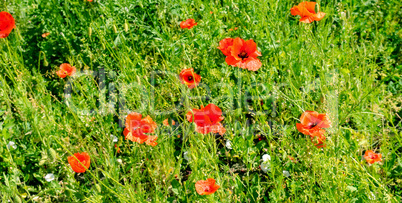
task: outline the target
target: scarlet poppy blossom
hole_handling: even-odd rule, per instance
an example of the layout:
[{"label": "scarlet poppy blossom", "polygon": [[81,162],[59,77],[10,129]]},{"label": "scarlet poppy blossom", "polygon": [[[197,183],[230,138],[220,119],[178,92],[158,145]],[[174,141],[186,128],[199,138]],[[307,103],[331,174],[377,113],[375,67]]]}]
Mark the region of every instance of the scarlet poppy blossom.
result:
[{"label": "scarlet poppy blossom", "polygon": [[67,63],[63,63],[62,65],[61,63],[60,70],[55,73],[61,78],[65,78],[67,76],[71,76],[75,74],[76,70],[76,68]]},{"label": "scarlet poppy blossom", "polygon": [[208,180],[200,180],[196,182],[195,186],[196,190],[199,195],[209,195],[214,193],[221,187],[218,185],[214,183],[216,183],[215,179],[211,178],[206,179]]},{"label": "scarlet poppy blossom", "polygon": [[367,150],[365,153],[364,157],[369,164],[373,164],[373,163],[382,161],[382,155],[380,154],[375,153],[371,150]]},{"label": "scarlet poppy blossom", "polygon": [[45,38],[51,34],[48,32],[47,33],[43,33],[41,36],[44,38]]},{"label": "scarlet poppy blossom", "polygon": [[298,4],[298,5],[291,8],[291,14],[294,15],[300,15],[301,17],[300,22],[306,23],[310,23],[314,21],[319,21],[324,18],[325,14],[326,13],[320,12],[316,13],[315,10],[315,8],[316,2],[302,2]]},{"label": "scarlet poppy blossom", "polygon": [[257,46],[255,42],[251,40],[246,41],[240,38],[236,38],[233,40],[233,44],[231,48],[231,54],[226,57],[226,61],[228,65],[232,65],[233,66],[238,67],[252,71],[257,71],[262,65],[262,64],[259,59],[255,58],[258,56],[261,56],[261,53],[257,50]]},{"label": "scarlet poppy blossom", "polygon": [[317,136],[321,135],[325,133],[325,130],[321,128],[327,128],[331,127],[331,123],[329,119],[325,113],[323,114],[319,114],[318,112],[312,111],[306,111],[301,115],[300,120],[301,123],[297,123],[296,126],[299,132],[304,133],[302,134],[313,136]]},{"label": "scarlet poppy blossom", "polygon": [[181,83],[186,85],[191,89],[192,89],[197,86],[198,86],[201,80],[201,76],[195,73],[193,69],[194,68],[187,68],[189,69],[184,69],[180,72],[179,76],[180,76]]},{"label": "scarlet poppy blossom", "polygon": [[8,36],[15,27],[15,21],[13,17],[10,13],[3,11],[1,12],[0,13],[0,38],[4,38],[8,37]]},{"label": "scarlet poppy blossom", "polygon": [[306,135],[309,135],[311,140],[313,143],[317,148],[321,148],[326,146],[325,143],[326,137],[324,136],[325,130],[321,128],[327,128],[331,127],[331,123],[329,119],[325,113],[323,114],[319,114],[318,112],[312,111],[305,111],[302,115],[300,119],[301,123],[296,123],[296,128],[297,126],[298,131]]},{"label": "scarlet poppy blossom", "polygon": [[89,168],[90,164],[90,157],[88,153],[84,152],[80,153],[76,153],[72,156],[70,156],[68,157],[68,161],[73,170],[78,173],[83,173]]},{"label": "scarlet poppy blossom", "polygon": [[225,56],[227,56],[231,55],[231,51],[233,44],[233,40],[235,39],[231,38],[226,38],[222,40],[219,43],[219,45],[218,49],[220,49]]},{"label": "scarlet poppy blossom", "polygon": [[186,21],[182,21],[180,24],[180,27],[183,29],[188,28],[186,29],[190,29],[196,25],[197,25],[197,24],[194,19],[187,19]]},{"label": "scarlet poppy blossom", "polygon": [[201,105],[201,109],[193,109],[193,112],[189,111],[186,115],[188,121],[196,123],[197,127],[196,131],[202,134],[207,134],[211,132],[214,133],[218,133],[222,136],[226,131],[226,130],[220,122],[225,118],[223,117],[222,116],[222,112],[220,108],[213,104],[208,104],[205,108]]},{"label": "scarlet poppy blossom", "polygon": [[133,112],[129,114],[126,118],[126,120],[125,124],[126,128],[124,129],[123,133],[126,139],[136,142],[140,144],[144,143],[144,142],[149,145],[154,146],[156,145],[157,136],[151,136],[144,134],[147,133],[154,133],[156,128],[157,128],[157,125],[152,119],[149,115],[143,119],[141,114]]}]

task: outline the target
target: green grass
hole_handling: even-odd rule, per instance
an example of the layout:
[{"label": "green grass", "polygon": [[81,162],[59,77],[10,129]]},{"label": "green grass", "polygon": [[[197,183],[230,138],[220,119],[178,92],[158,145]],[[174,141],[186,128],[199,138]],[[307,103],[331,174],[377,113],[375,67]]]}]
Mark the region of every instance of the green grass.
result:
[{"label": "green grass", "polygon": [[[17,28],[5,39],[0,39],[0,197],[2,202],[146,202],[371,202],[400,202],[402,193],[402,49],[402,5],[399,0],[383,1],[370,0],[318,1],[321,10],[327,14],[323,20],[309,24],[300,23],[299,18],[290,15],[290,8],[300,3],[296,1],[179,1],[165,0],[155,1],[103,0],[90,3],[80,0],[15,0],[0,2],[0,9],[14,15]],[[217,49],[219,41],[227,36],[254,40],[262,54],[260,58],[263,66],[257,73],[226,65],[224,54]],[[123,131],[124,118],[131,110],[150,116],[157,122],[158,145],[153,147],[124,140]],[[223,136],[195,133],[195,125],[184,120],[187,111],[213,102],[223,110],[225,118],[222,122],[227,131]],[[297,131],[296,124],[304,110],[312,110],[328,114],[333,124],[327,131],[327,148],[317,149],[306,136]],[[91,157],[91,166],[85,174],[75,174],[66,160],[73,153],[87,151]],[[202,76],[202,85],[191,90],[179,82],[178,75],[182,69],[191,67]],[[214,178],[221,187],[214,195],[200,196],[195,192],[195,181]],[[77,76],[61,80],[55,73],[61,63],[69,63],[77,67]],[[382,164],[368,165],[362,156],[369,148],[383,155]],[[271,171],[265,174],[259,167],[264,153],[271,156]],[[194,18],[199,24],[190,30],[180,30],[179,23],[188,18]],[[175,119],[177,125],[170,127],[163,126],[162,121],[167,118]],[[122,153],[117,153],[111,135],[117,136]],[[43,176],[52,172],[56,179],[48,183]],[[6,147],[10,141],[16,142],[17,149]],[[225,147],[226,139],[232,142],[232,151]],[[71,87],[71,98],[65,98],[65,91]],[[289,171],[290,177],[283,176],[282,170]],[[188,152],[189,161],[183,158],[183,152]],[[294,164],[287,156],[293,157],[298,161]],[[40,37],[47,32],[51,33],[47,38]],[[228,31],[236,26],[239,30]]]}]

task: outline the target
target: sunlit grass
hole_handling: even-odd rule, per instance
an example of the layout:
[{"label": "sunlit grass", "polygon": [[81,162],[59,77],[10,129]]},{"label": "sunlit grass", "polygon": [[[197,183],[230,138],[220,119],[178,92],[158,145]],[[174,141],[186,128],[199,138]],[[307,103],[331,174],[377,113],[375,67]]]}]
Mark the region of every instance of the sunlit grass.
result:
[{"label": "sunlit grass", "polygon": [[[27,201],[50,202],[145,202],[278,202],[365,202],[370,201],[399,202],[402,193],[401,124],[402,79],[401,50],[400,2],[396,1],[383,2],[329,1],[317,2],[326,15],[323,20],[309,24],[301,24],[298,17],[290,16],[290,8],[300,2],[286,1],[161,1],[97,1],[90,3],[80,0],[16,0],[1,3],[1,9],[10,12],[16,20],[17,26],[7,39],[0,39],[1,52],[0,57],[0,195],[2,202],[23,202]],[[219,41],[227,37],[237,37],[254,40],[262,54],[260,58],[263,65],[257,73],[226,65],[224,54],[217,49]],[[132,111],[151,116],[157,123],[158,146],[152,147],[125,140],[122,133],[126,115]],[[224,135],[203,135],[195,132],[195,124],[188,122],[185,115],[189,110],[213,103],[222,109],[225,118],[222,122],[227,131]],[[295,126],[305,109],[329,114],[333,126],[327,130],[326,148],[317,149],[306,136],[297,131]],[[75,174],[66,160],[69,155],[85,151],[91,155],[91,166],[85,174]],[[178,75],[184,68],[193,68],[202,78],[201,85],[191,90],[181,84]],[[214,178],[221,187],[214,195],[200,196],[195,192],[195,181]],[[61,63],[70,63],[77,68],[76,76],[60,79],[55,73]],[[369,148],[383,155],[382,163],[368,165],[362,156]],[[180,29],[179,22],[193,17],[199,24],[191,29]],[[271,170],[265,174],[260,168],[263,154],[269,154]],[[176,126],[163,126],[161,122],[167,118],[175,120]],[[48,182],[43,177],[49,173],[55,174],[55,180]],[[6,147],[11,140],[18,148]],[[227,140],[231,141],[231,149],[224,147]],[[110,135],[118,136],[118,142],[114,143]],[[283,176],[283,171],[289,171],[290,177]],[[51,34],[45,38],[40,35],[47,32]],[[122,150],[118,154],[115,144]]]}]

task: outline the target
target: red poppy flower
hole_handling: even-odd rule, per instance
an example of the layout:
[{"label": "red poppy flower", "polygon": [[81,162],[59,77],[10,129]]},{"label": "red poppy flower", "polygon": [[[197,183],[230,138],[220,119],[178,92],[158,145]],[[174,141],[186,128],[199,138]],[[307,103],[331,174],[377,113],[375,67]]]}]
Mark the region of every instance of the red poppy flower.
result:
[{"label": "red poppy flower", "polygon": [[306,23],[310,23],[314,21],[319,21],[324,18],[325,14],[326,13],[320,12],[316,13],[315,10],[315,8],[316,2],[302,2],[297,6],[295,6],[291,8],[291,14],[294,15],[300,15],[301,17],[300,22]]},{"label": "red poppy flower", "polygon": [[203,195],[207,195],[215,193],[220,187],[219,185],[215,184],[215,179],[211,178],[206,179],[208,180],[201,180],[196,182],[195,187],[198,194]]},{"label": "red poppy flower", "polygon": [[0,13],[0,38],[6,38],[11,32],[15,27],[15,21],[11,14],[7,12],[3,11],[1,12]]},{"label": "red poppy flower", "polygon": [[47,33],[43,33],[41,36],[44,38],[45,38],[51,34],[48,32]]},{"label": "red poppy flower", "polygon": [[181,83],[187,85],[190,89],[194,89],[192,88],[197,87],[201,80],[201,76],[195,73],[193,69],[194,68],[187,68],[189,69],[184,69],[181,71],[179,76],[180,76]]},{"label": "red poppy flower", "polygon": [[233,45],[233,40],[235,39],[231,38],[226,38],[224,39],[219,42],[219,46],[218,49],[220,49],[225,56],[227,56],[231,55],[231,49]]},{"label": "red poppy flower", "polygon": [[75,74],[76,70],[76,68],[67,63],[63,63],[62,65],[61,63],[60,70],[55,73],[59,76],[59,77],[64,78],[67,76],[71,76]]},{"label": "red poppy flower", "polygon": [[226,56],[226,61],[228,65],[230,65],[238,67],[252,71],[256,71],[260,68],[262,64],[259,59],[255,58],[258,56],[261,56],[261,53],[257,50],[257,46],[255,42],[251,40],[246,41],[240,38],[237,38],[233,40],[233,45],[231,49],[231,55]]},{"label": "red poppy flower", "polygon": [[382,161],[382,156],[381,154],[377,154],[375,153],[371,150],[367,150],[365,153],[364,157],[369,164],[373,164],[373,163]]},{"label": "red poppy flower", "polygon": [[150,116],[144,117],[143,119],[141,114],[133,112],[129,114],[126,118],[126,120],[125,124],[126,128],[124,129],[123,133],[126,139],[136,142],[140,144],[146,142],[146,144],[154,146],[158,143],[156,143],[157,136],[150,136],[143,133],[154,133],[156,128],[157,128],[157,124],[154,122]]},{"label": "red poppy flower", "polygon": [[297,123],[296,126],[299,132],[304,133],[302,134],[313,136],[317,136],[321,135],[325,133],[325,130],[321,128],[327,128],[331,127],[331,123],[328,118],[326,114],[320,114],[314,111],[306,111],[301,115],[300,120],[301,123]]},{"label": "red poppy flower", "polygon": [[218,133],[222,136],[226,131],[226,130],[220,122],[224,119],[222,116],[222,112],[220,108],[213,104],[208,104],[205,108],[201,105],[201,109],[193,109],[193,112],[189,111],[186,115],[188,121],[191,122],[195,122],[197,126],[197,132],[201,133],[202,134],[207,134],[211,132],[214,133]]},{"label": "red poppy flower", "polygon": [[183,29],[188,28],[186,29],[190,29],[194,26],[197,25],[197,24],[194,19],[187,19],[186,21],[182,21],[180,24],[180,27]]},{"label": "red poppy flower", "polygon": [[74,156],[70,156],[68,157],[68,161],[73,170],[78,173],[83,173],[89,168],[90,164],[90,157],[87,152],[83,152],[81,153],[75,153]]}]

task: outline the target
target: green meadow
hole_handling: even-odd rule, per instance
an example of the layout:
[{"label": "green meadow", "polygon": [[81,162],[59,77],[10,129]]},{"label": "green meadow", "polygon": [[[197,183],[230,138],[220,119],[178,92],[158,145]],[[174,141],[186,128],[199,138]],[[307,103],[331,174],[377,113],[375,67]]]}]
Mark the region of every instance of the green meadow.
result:
[{"label": "green meadow", "polygon": [[[1,0],[0,11],[7,11],[14,17],[16,26],[7,38],[0,39],[0,202],[249,202],[402,202],[402,3],[398,0],[318,0],[316,10],[327,14],[322,20],[309,23],[300,22],[300,16],[292,16],[290,10],[301,1],[167,0],[97,0],[90,2],[82,0]],[[225,55],[217,48],[221,39],[230,38],[253,39],[262,55],[258,57],[263,65],[257,72],[228,65],[225,61]],[[157,145],[153,147],[128,140],[123,134],[126,116],[132,112],[142,113],[143,117],[149,115],[156,123]],[[224,119],[220,122],[227,131],[222,135],[214,133],[202,134],[196,131],[196,124],[187,120],[186,113],[212,103],[222,110]],[[302,114],[308,110],[326,114],[333,125],[325,131],[325,147],[317,148],[310,139],[296,128]],[[75,173],[67,159],[77,152],[88,152],[91,165],[85,173]],[[190,89],[180,81],[179,72],[190,67],[203,78],[195,89]],[[200,196],[196,191],[195,182],[213,178],[220,187],[214,194]],[[64,62],[76,67],[75,75],[61,78],[55,73]],[[363,156],[368,149],[382,155],[382,160],[370,165]],[[190,29],[182,29],[179,23],[191,18],[198,24]],[[162,124],[166,118],[169,122],[169,127]],[[271,159],[262,158],[267,153]]]}]

